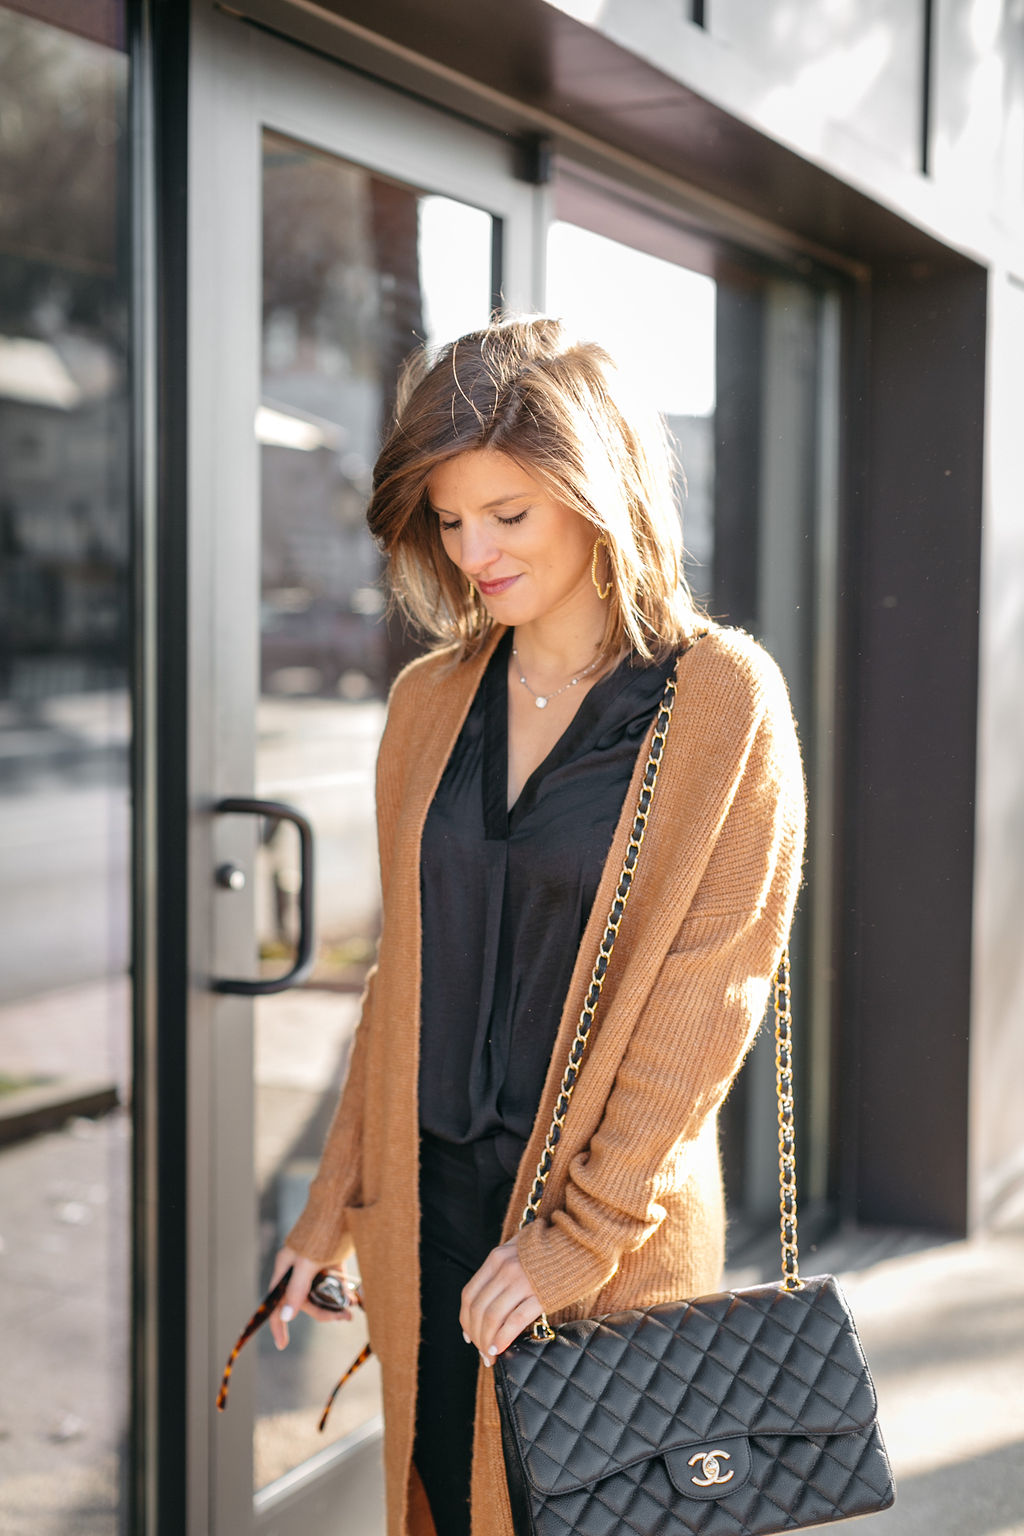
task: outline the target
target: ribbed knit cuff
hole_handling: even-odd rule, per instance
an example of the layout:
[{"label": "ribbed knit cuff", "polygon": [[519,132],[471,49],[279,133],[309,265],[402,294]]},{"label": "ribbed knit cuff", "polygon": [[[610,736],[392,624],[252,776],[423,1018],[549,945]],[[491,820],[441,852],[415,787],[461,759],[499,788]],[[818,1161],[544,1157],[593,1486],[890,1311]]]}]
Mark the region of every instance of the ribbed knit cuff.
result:
[{"label": "ribbed knit cuff", "polygon": [[539,1218],[518,1233],[517,1250],[521,1264],[545,1313],[553,1314],[600,1289],[616,1272],[619,1261],[595,1254],[584,1247],[567,1232]]},{"label": "ribbed knit cuff", "polygon": [[354,1247],[345,1220],[343,1206],[331,1210],[320,1210],[312,1199],[284,1240],[284,1244],[302,1256],[315,1262],[322,1268],[340,1266]]}]

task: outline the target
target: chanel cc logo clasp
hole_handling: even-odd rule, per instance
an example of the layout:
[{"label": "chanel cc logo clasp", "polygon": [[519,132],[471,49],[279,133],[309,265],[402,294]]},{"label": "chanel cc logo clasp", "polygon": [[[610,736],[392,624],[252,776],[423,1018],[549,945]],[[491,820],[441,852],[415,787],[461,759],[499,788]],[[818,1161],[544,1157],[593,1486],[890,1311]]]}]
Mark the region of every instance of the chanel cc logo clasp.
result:
[{"label": "chanel cc logo clasp", "polygon": [[689,1459],[688,1465],[692,1467],[700,1461],[702,1476],[692,1476],[691,1481],[695,1486],[706,1487],[727,1483],[734,1475],[732,1469],[723,1475],[720,1466],[720,1461],[731,1459],[729,1453],[719,1449],[698,1453]]}]

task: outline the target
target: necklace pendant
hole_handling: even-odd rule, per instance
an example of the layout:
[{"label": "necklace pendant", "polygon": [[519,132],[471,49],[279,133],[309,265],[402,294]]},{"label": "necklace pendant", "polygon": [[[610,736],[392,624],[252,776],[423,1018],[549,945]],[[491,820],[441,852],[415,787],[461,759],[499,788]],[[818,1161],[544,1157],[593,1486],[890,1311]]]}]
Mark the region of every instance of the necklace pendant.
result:
[{"label": "necklace pendant", "polygon": [[544,696],[536,696],[535,701],[537,709],[545,709],[548,703],[548,698]]}]

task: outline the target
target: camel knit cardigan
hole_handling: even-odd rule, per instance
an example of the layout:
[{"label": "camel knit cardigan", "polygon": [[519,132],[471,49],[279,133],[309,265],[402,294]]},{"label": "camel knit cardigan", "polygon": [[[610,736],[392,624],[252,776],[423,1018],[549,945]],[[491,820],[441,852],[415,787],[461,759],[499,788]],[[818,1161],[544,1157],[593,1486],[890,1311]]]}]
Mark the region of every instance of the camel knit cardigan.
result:
[{"label": "camel knit cardigan", "polygon": [[[804,777],[786,685],[773,659],[745,632],[714,625],[677,663],[678,694],[650,821],[595,1026],[537,1221],[518,1235],[520,1259],[548,1315],[558,1320],[707,1293],[719,1283],[724,1251],[724,1219],[716,1115],[765,1011],[771,979],[789,932],[801,874],[805,824]],[[299,1253],[320,1263],[341,1262],[354,1242],[363,1279],[370,1336],[382,1368],[389,1536],[429,1536],[434,1528],[412,1460],[419,1330],[418,1073],[421,954],[419,855],[424,818],[500,630],[475,658],[454,663],[451,651],[433,652],[407,666],[393,687],[377,768],[377,808],[383,903],[378,962],[368,983],[345,1086],[305,1209],[286,1241]],[[518,1226],[624,854],[651,735],[642,747],[576,963],[531,1140],[524,1153],[502,1235],[508,1240]],[[512,1536],[493,1381],[481,1366],[474,1440],[472,1508],[473,1536]],[[452,1319],[452,1350],[465,1348],[457,1318]]]}]

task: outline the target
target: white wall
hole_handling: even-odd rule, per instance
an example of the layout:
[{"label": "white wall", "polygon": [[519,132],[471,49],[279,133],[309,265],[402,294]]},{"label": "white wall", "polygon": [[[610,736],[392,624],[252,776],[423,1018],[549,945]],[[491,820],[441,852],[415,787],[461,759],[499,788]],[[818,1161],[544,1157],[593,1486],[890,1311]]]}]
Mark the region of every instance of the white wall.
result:
[{"label": "white wall", "polygon": [[973,1221],[986,1225],[1024,1222],[1024,807],[1024,405],[1020,359],[1024,356],[1024,280],[995,271],[990,280],[988,441],[986,503],[983,528],[972,1022],[971,1129]]},{"label": "white wall", "polygon": [[805,102],[807,112],[841,125],[906,171],[919,170],[924,42],[924,6],[921,0],[817,0],[812,6],[801,0],[708,0],[707,14],[709,34],[770,81],[759,109],[773,115],[773,98],[796,97]]}]

